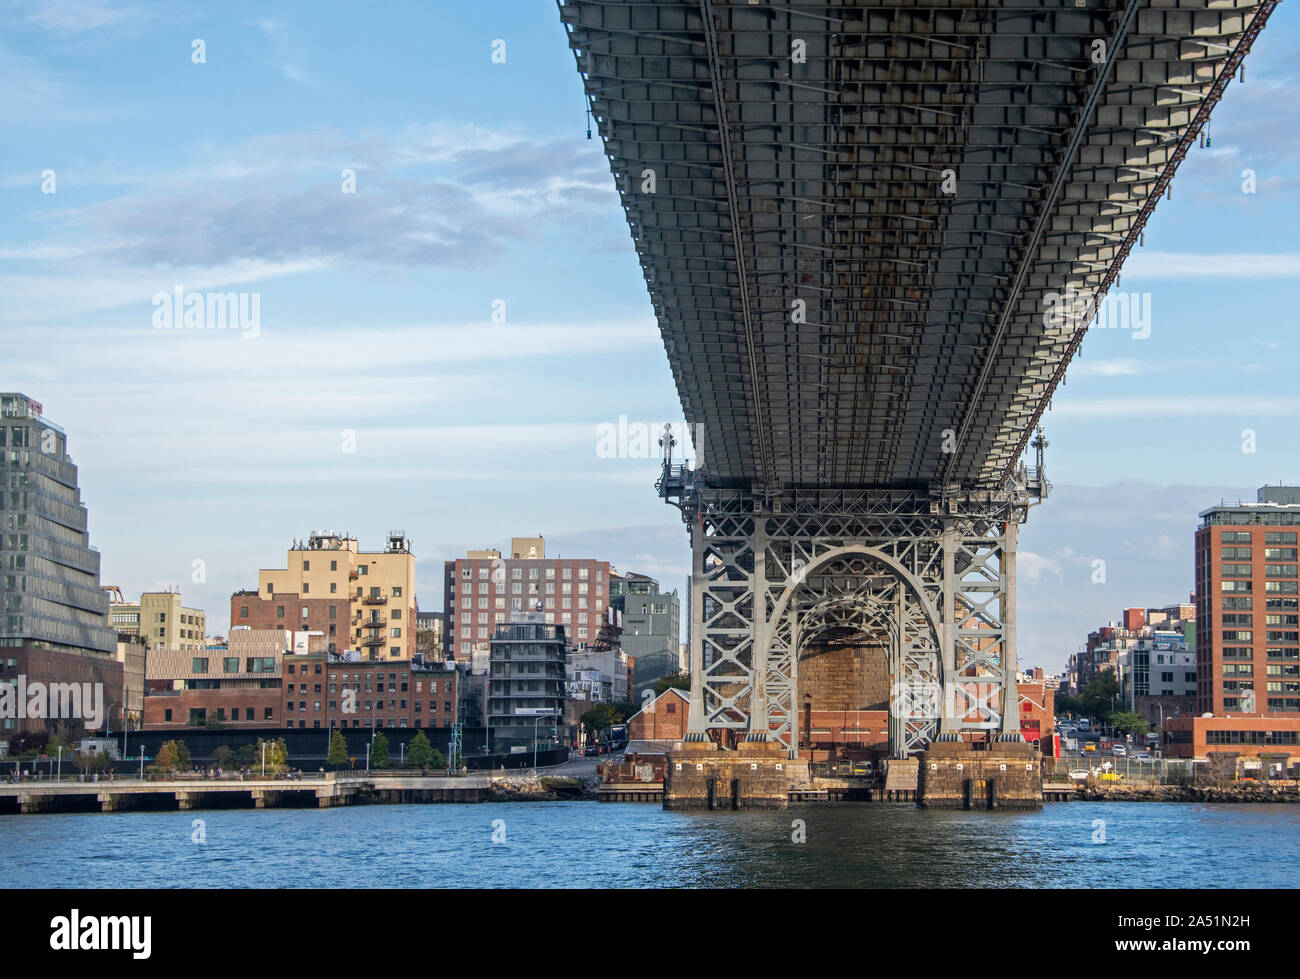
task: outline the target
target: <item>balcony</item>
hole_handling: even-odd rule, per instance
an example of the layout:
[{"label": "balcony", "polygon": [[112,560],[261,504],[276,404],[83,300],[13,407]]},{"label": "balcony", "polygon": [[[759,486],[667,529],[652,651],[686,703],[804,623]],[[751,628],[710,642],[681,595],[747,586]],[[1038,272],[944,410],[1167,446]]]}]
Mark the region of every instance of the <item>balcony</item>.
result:
[{"label": "balcony", "polygon": [[371,595],[363,598],[362,601],[364,605],[384,605],[388,603],[388,598],[382,595]]},{"label": "balcony", "polygon": [[368,647],[385,645],[388,639],[382,634],[377,634],[373,633],[366,636],[361,639],[361,644]]}]

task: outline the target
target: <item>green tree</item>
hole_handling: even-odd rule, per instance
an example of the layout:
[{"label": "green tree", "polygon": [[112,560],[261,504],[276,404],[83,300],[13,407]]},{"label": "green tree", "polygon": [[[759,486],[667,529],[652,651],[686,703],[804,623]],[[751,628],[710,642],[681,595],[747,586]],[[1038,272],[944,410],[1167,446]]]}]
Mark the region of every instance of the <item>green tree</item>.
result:
[{"label": "green tree", "polygon": [[392,763],[389,753],[389,744],[384,734],[380,732],[375,735],[371,750],[371,768],[390,768]]},{"label": "green tree", "polygon": [[1116,711],[1110,715],[1109,723],[1119,731],[1139,737],[1145,734],[1148,726],[1145,720],[1135,713],[1128,711]]},{"label": "green tree", "polygon": [[163,743],[157,751],[154,762],[151,768],[157,773],[169,773],[188,767],[190,763],[190,753],[184,742],[179,740],[170,740]]},{"label": "green tree", "polygon": [[682,672],[663,676],[655,680],[654,691],[657,697],[667,689],[674,688],[689,691],[691,686],[689,673]]},{"label": "green tree", "polygon": [[287,770],[289,754],[284,740],[282,737],[268,743],[266,753],[266,761],[268,770],[273,770],[279,772]]},{"label": "green tree", "polygon": [[612,724],[621,722],[622,718],[610,703],[602,702],[592,707],[581,716],[581,724],[592,732],[598,732],[609,728]]},{"label": "green tree", "polygon": [[327,758],[327,764],[337,767],[345,766],[348,761],[347,744],[340,730],[336,729],[331,733]]},{"label": "green tree", "polygon": [[633,701],[613,701],[611,705],[618,716],[612,723],[619,723],[628,719],[640,710],[640,705]]},{"label": "green tree", "polygon": [[1071,700],[1076,709],[1075,713],[1103,720],[1107,720],[1115,708],[1119,693],[1119,685],[1114,670],[1102,670],[1091,678],[1078,697]]},{"label": "green tree", "polygon": [[258,761],[259,746],[250,743],[244,745],[236,752],[235,759],[236,764],[240,767],[252,768]]},{"label": "green tree", "polygon": [[111,766],[112,761],[111,757],[105,750],[96,754],[74,754],[72,760],[74,765],[81,771],[86,773],[107,771]]},{"label": "green tree", "polygon": [[234,754],[228,745],[221,745],[212,750],[212,759],[215,766],[222,769],[229,768],[234,756]]},{"label": "green tree", "polygon": [[432,766],[434,750],[423,730],[417,732],[410,744],[407,763],[409,767],[427,768]]}]

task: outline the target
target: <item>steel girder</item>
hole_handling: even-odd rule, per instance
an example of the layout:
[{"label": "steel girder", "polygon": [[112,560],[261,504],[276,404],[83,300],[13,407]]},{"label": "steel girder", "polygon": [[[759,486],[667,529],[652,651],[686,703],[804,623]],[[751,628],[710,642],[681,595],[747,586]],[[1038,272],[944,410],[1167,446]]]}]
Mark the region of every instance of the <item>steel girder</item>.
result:
[{"label": "steel girder", "polygon": [[879,491],[791,492],[758,496],[743,490],[709,489],[687,475],[694,489],[678,497],[691,537],[691,701],[688,718],[688,739],[704,739],[710,729],[730,729],[750,739],[777,739],[794,754],[799,742],[797,703],[798,659],[808,642],[829,630],[850,630],[857,640],[885,647],[891,680],[891,748],[899,757],[917,751],[937,737],[978,729],[1018,737],[1018,711],[1003,708],[1015,703],[1015,535],[1032,502],[1023,473],[1003,491],[938,501],[912,493]]},{"label": "steel girder", "polygon": [[[707,433],[702,460],[714,485],[780,489],[795,486],[918,487],[934,480],[987,488],[1007,477],[1092,317],[1045,323],[1045,296],[1070,289],[1099,298],[1112,284],[1147,219],[1276,0],[789,0],[779,3],[710,0],[561,0],[560,9],[619,190],[688,422]],[[958,433],[956,453],[942,449],[947,431]]]}]

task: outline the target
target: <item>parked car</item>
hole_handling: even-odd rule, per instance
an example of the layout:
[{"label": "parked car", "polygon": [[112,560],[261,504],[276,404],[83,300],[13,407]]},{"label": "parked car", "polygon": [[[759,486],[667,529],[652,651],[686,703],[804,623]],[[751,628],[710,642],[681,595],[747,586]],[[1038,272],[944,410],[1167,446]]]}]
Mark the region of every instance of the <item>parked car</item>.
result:
[{"label": "parked car", "polygon": [[1078,781],[1083,781],[1090,777],[1091,773],[1090,771],[1080,769],[1069,772],[1069,777],[1071,780]]},{"label": "parked car", "polygon": [[1127,749],[1124,745],[1116,744],[1112,748],[1112,755],[1115,757],[1127,757]]},{"label": "parked car", "polygon": [[1153,755],[1147,751],[1140,751],[1131,756],[1133,760],[1141,762],[1147,762],[1154,761]]}]

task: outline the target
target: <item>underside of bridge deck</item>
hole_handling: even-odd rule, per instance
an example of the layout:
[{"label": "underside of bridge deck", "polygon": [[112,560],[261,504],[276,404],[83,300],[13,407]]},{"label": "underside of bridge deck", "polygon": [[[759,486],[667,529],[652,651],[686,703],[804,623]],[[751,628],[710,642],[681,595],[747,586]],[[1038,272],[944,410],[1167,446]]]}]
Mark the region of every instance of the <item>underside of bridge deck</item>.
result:
[{"label": "underside of bridge deck", "polygon": [[1040,471],[1021,464],[1027,444],[1095,314],[1150,217],[1275,6],[1276,0],[785,0],[560,0],[559,8],[613,172],[694,442],[694,468],[666,463],[659,492],[681,509],[692,539],[691,738],[724,728],[796,750],[798,650],[827,629],[873,637],[889,649],[891,751],[898,758],[978,731],[1017,742],[1015,695],[1015,552],[1017,527],[1048,488]]}]

